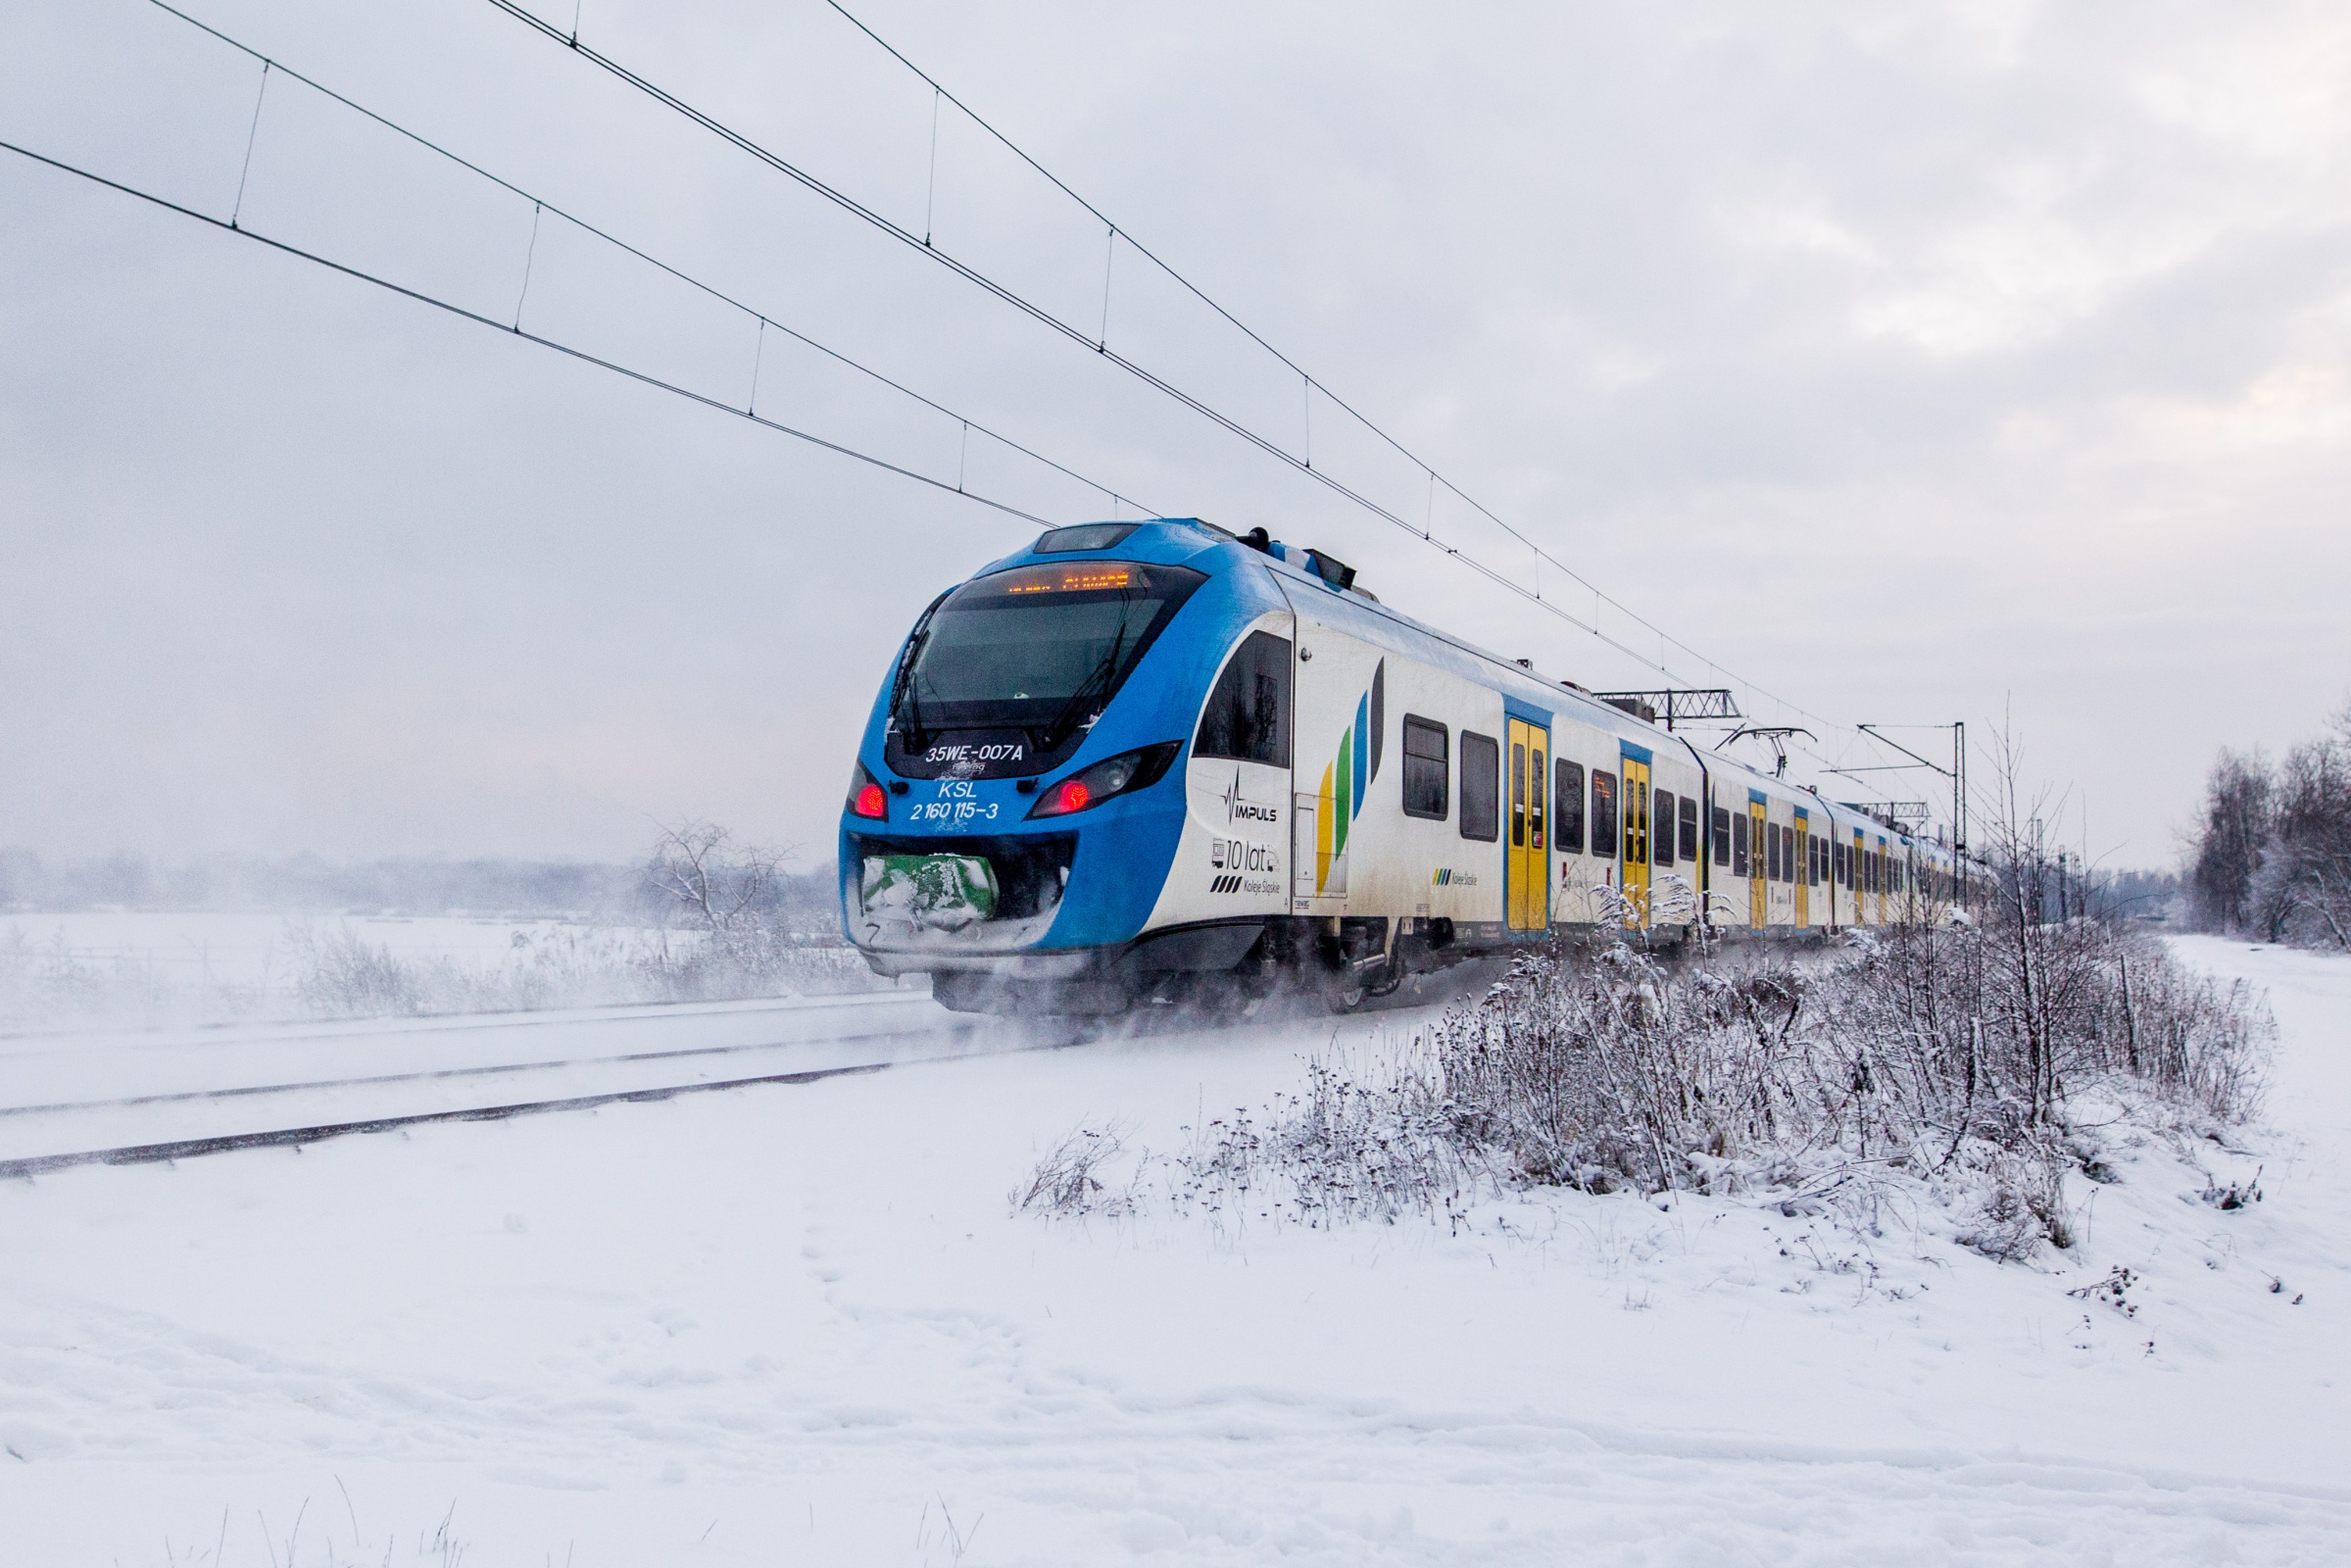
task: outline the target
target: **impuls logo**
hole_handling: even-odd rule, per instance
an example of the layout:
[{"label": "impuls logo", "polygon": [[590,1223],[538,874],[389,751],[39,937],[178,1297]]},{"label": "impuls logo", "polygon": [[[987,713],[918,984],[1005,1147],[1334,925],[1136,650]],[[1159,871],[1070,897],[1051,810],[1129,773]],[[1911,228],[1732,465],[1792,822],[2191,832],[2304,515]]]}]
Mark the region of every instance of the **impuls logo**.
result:
[{"label": "impuls logo", "polygon": [[1254,821],[1273,824],[1280,822],[1280,811],[1278,807],[1245,801],[1241,796],[1240,770],[1236,767],[1233,782],[1222,798],[1228,808],[1228,825],[1236,821]]}]

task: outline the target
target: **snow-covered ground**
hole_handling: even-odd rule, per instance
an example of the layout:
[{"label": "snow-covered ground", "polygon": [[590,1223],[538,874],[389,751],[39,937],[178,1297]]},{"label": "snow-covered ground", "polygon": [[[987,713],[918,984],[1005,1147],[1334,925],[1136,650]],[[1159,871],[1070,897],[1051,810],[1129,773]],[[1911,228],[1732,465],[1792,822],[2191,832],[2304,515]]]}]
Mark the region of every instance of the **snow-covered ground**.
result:
[{"label": "snow-covered ground", "polygon": [[923,993],[892,992],[865,995],[601,1007],[530,1012],[0,1037],[0,1171],[59,1154],[399,1117],[412,1117],[696,1084],[724,1085],[763,1076],[816,1072],[1083,1038],[1070,1024],[1012,1037],[993,1020],[943,1014]]},{"label": "snow-covered ground", "polygon": [[[2043,1266],[1997,1265],[1889,1218],[1875,1238],[1739,1202],[1544,1195],[1479,1212],[1468,1234],[1420,1223],[1320,1230],[1169,1215],[1067,1225],[1013,1214],[1006,1195],[1067,1131],[1124,1120],[1130,1143],[1170,1147],[1182,1128],[1295,1086],[1301,1054],[1407,1034],[1416,1012],[1110,1039],[1077,1050],[919,1063],[882,1074],[139,1167],[79,1169],[0,1187],[0,1564],[520,1564],[1033,1563],[2342,1563],[2351,1560],[2351,961],[2188,939],[2189,960],[2268,987],[2283,1033],[2265,1125],[2189,1162],[2147,1143],[2083,1205],[2084,1243]],[[2196,1193],[2259,1171],[2263,1202],[2224,1213]],[[2069,1295],[2121,1267],[2134,1276],[2123,1309]]]},{"label": "snow-covered ground", "polygon": [[18,1035],[330,1016],[508,1010],[789,990],[830,994],[886,989],[846,947],[786,941],[783,951],[762,952],[763,968],[705,973],[692,962],[707,939],[691,928],[516,916],[93,911],[0,914],[0,1044]]},{"label": "snow-covered ground", "polygon": [[515,950],[566,932],[587,932],[595,928],[571,920],[462,915],[370,915],[292,916],[265,913],[113,911],[0,914],[0,941],[39,956],[55,955],[97,969],[132,968],[186,987],[281,989],[289,982],[304,933],[345,927],[358,939],[410,959],[450,958],[476,965],[501,963]]}]

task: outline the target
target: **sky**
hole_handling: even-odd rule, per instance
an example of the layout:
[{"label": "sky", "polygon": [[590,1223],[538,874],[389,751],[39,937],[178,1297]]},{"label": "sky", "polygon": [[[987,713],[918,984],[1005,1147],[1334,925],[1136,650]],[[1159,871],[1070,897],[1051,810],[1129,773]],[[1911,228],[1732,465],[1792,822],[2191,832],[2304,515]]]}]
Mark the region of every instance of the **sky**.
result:
[{"label": "sky", "polygon": [[[2351,479],[2351,13],[2327,5],[1084,5],[859,0],[849,9],[1122,227],[1106,231],[819,0],[577,0],[579,38],[989,275],[1536,592],[1530,604],[1196,415],[478,0],[373,6],[187,0],[189,14],[527,191],[501,190],[139,0],[0,0],[0,138],[238,224],[234,234],[0,152],[0,842],[62,858],[119,851],[628,858],[689,815],[824,861],[859,730],[899,639],[929,598],[1035,531],[954,485],[1051,520],[1184,514],[1327,548],[1399,610],[1597,689],[1731,684],[1753,720],[1811,730],[1791,769],[1841,799],[1948,799],[1934,774],[1822,775],[1886,760],[1844,726],[1967,723],[1981,784],[2006,732],[2026,796],[2103,864],[2171,864],[2216,748],[2286,747],[2351,700],[2346,479]],[[255,243],[274,238],[930,475],[905,478]],[[952,411],[916,405],[542,209],[555,207]],[[1151,268],[1136,240],[1316,378],[1316,393]],[[1118,501],[1005,449],[990,430],[1081,473]],[[1577,572],[1541,564],[1464,497]],[[1349,423],[1335,393],[1415,457]],[[1948,734],[1888,731],[1938,757]]]}]

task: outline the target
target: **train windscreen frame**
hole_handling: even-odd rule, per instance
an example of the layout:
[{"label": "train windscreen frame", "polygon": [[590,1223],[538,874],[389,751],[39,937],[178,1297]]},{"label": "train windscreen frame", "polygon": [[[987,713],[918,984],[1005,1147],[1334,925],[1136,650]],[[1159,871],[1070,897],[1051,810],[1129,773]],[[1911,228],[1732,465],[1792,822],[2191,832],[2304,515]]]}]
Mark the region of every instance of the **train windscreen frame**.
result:
[{"label": "train windscreen frame", "polygon": [[1123,561],[1087,560],[1021,566],[972,579],[935,603],[910,637],[892,690],[890,708],[891,765],[920,777],[943,770],[971,777],[1033,773],[1056,763],[1117,694],[1142,659],[1206,575],[1187,567]]}]

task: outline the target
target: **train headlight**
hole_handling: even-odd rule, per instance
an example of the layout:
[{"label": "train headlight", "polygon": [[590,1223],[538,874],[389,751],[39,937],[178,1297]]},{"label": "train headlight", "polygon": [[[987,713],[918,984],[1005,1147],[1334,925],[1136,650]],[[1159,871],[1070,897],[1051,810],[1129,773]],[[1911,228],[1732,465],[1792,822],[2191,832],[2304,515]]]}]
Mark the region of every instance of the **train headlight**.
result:
[{"label": "train headlight", "polygon": [[880,820],[888,817],[888,793],[861,762],[855,766],[846,805],[848,810],[857,817]]},{"label": "train headlight", "polygon": [[1150,786],[1164,776],[1182,749],[1182,742],[1170,741],[1112,757],[1046,787],[1028,815],[1031,819],[1065,815],[1084,810],[1114,797]]}]

